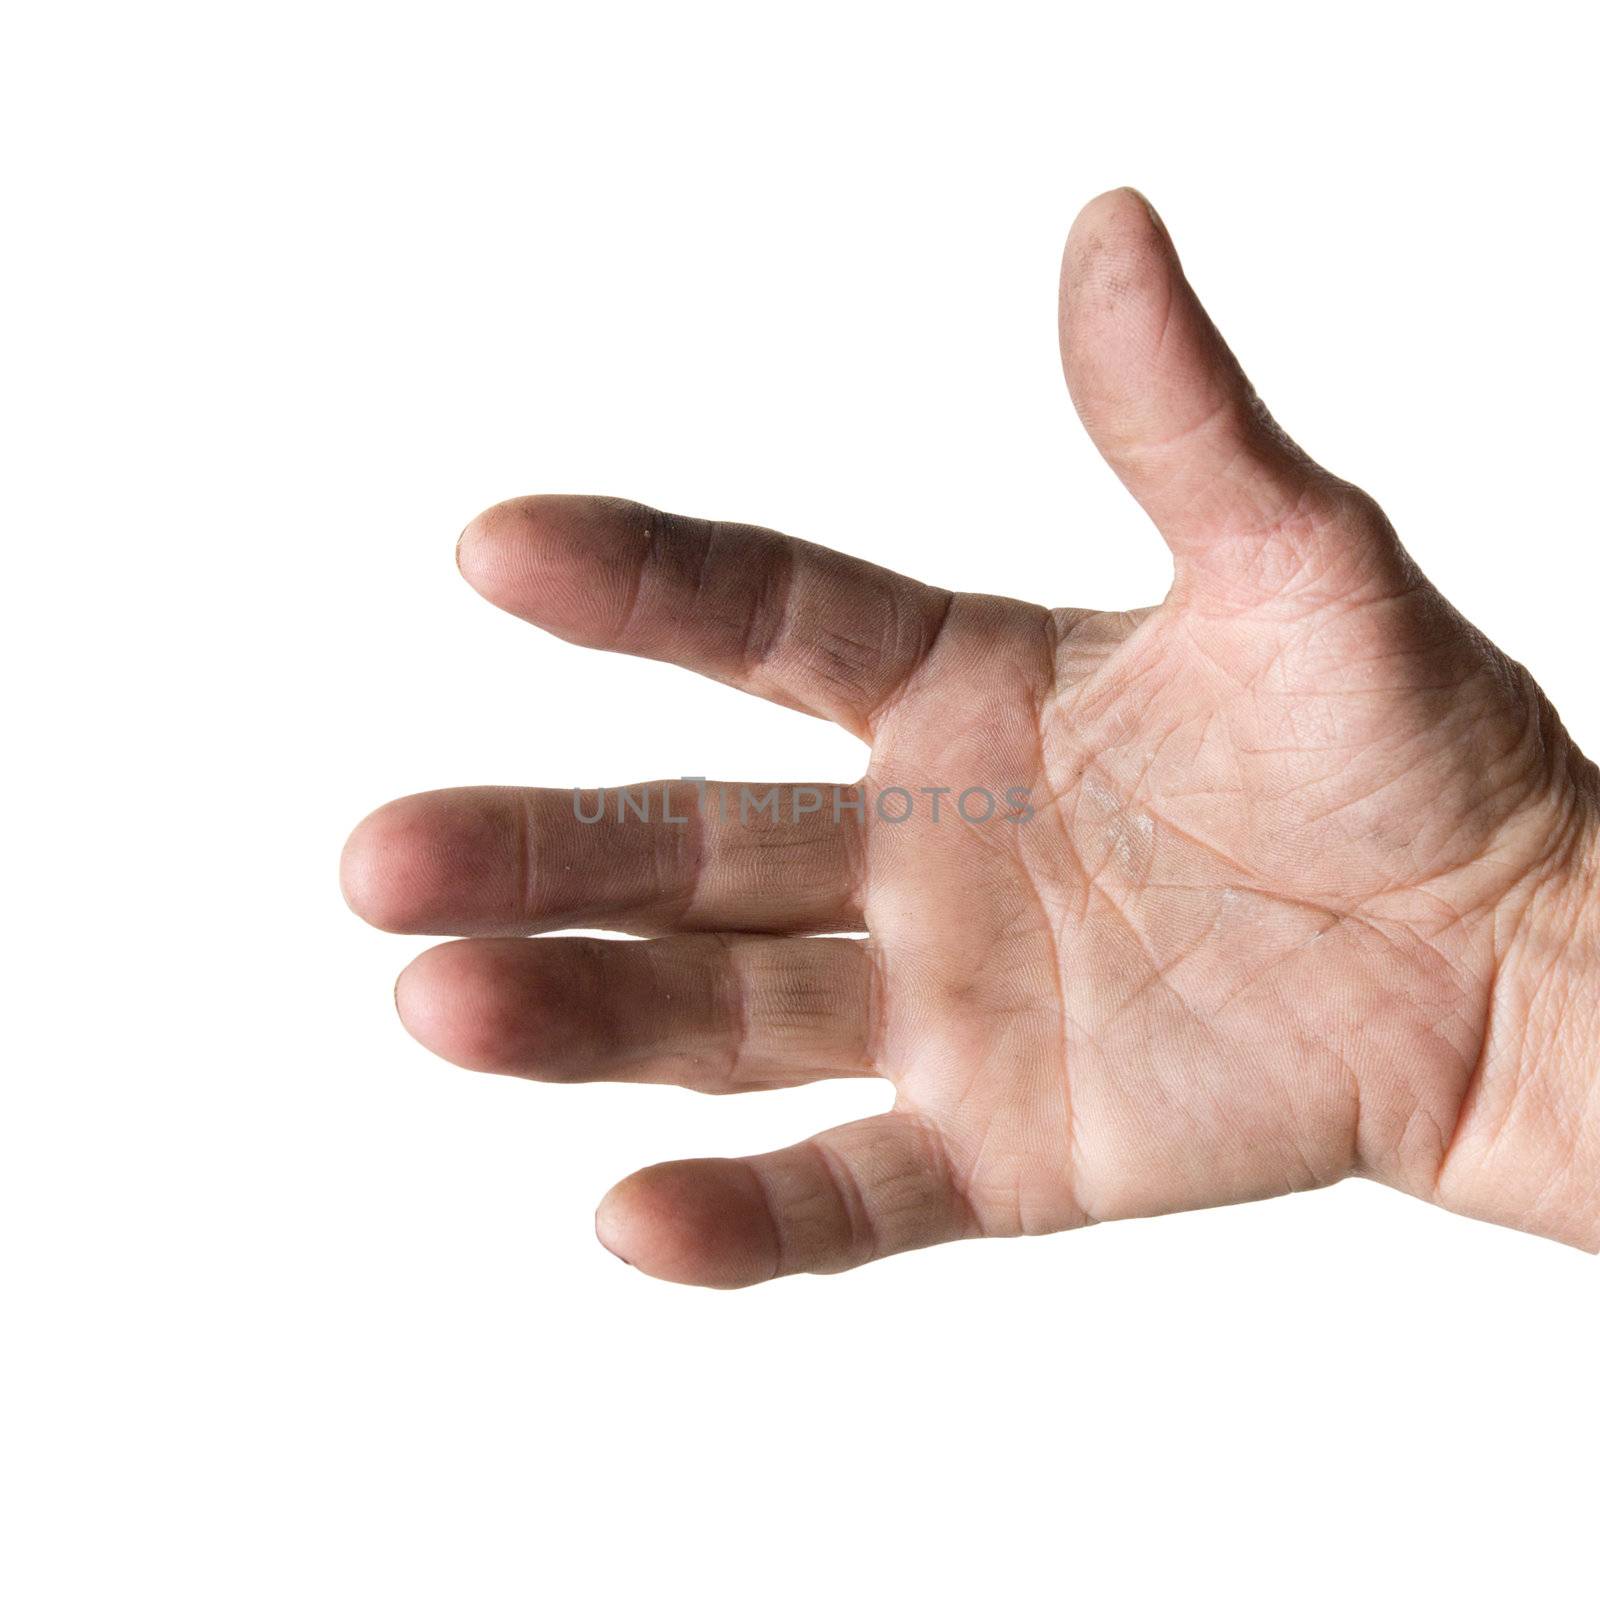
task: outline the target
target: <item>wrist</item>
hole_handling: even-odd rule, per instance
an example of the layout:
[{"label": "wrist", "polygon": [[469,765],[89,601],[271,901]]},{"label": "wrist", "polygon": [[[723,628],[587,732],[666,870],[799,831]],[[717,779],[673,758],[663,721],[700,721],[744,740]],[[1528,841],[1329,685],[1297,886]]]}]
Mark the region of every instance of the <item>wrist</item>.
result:
[{"label": "wrist", "polygon": [[1437,1198],[1449,1208],[1600,1252],[1600,810],[1586,784],[1552,860],[1507,909],[1482,1056],[1463,1102],[1455,1134],[1439,1173]]}]

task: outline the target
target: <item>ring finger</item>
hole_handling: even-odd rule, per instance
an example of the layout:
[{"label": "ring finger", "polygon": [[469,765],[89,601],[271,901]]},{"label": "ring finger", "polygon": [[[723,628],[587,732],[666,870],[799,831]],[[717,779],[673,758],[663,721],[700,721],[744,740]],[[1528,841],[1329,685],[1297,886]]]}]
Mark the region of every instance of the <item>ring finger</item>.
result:
[{"label": "ring finger", "polygon": [[396,990],[396,1005],[408,1030],[432,1051],[465,1068],[564,1082],[604,1080],[667,1083],[713,1092],[777,1088],[833,1077],[869,1075],[875,974],[868,945],[860,940],[693,934],[650,940],[484,938],[438,945],[404,970]]}]

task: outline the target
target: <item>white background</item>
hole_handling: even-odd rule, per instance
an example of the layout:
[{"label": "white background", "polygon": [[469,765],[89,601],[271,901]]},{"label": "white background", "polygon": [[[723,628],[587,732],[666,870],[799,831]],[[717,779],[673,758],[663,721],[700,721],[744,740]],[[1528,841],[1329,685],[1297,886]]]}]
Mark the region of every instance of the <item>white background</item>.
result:
[{"label": "white background", "polygon": [[1059,376],[1053,322],[1058,250],[1076,207],[1106,186],[1135,182],[1162,208],[1195,282],[1281,421],[1330,466],[1374,491],[1441,588],[1541,678],[1583,743],[1597,749],[1592,48],[1565,7],[835,6],[12,6],[0,45],[3,199],[8,935],[3,1197],[6,1585],[17,1596],[831,1594],[1593,1594],[1600,1284],[1593,1259],[1358,1184],[1266,1205],[911,1255],[852,1274],[720,1295],[646,1281],[594,1243],[591,1206],[614,1179],[654,1159],[764,1149],[888,1104],[886,1085],[850,1083],[717,1101],[666,1088],[559,1089],[456,1072],[407,1039],[389,1009],[392,976],[423,941],[382,937],[344,911],[334,868],[348,826],[389,796],[454,783],[611,784],[669,773],[850,780],[862,757],[845,734],[658,665],[580,654],[487,607],[454,574],[455,533],[483,504],[531,489],[601,491],[781,527],[950,585],[1117,607],[1161,597],[1166,554],[1076,429]]}]

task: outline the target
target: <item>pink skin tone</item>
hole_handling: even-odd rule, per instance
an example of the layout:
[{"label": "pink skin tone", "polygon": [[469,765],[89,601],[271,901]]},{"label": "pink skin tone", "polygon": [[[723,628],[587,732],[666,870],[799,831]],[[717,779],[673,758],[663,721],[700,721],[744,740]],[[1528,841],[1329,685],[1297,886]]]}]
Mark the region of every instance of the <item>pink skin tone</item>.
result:
[{"label": "pink skin tone", "polygon": [[[688,825],[583,826],[566,791],[451,789],[395,801],[366,818],[346,846],[342,877],[350,905],[380,928],[457,935],[407,967],[396,991],[402,1021],[428,1048],[463,1066],[550,1081],[633,1079],[725,1092],[876,1073],[895,1084],[894,1110],[748,1160],[676,1160],[629,1176],[601,1201],[596,1228],[607,1247],[647,1273],[682,1282],[737,1288],[786,1273],[839,1271],[903,1249],[1256,1199],[1363,1175],[1461,1212],[1600,1250],[1596,830],[1600,785],[1536,686],[1432,589],[1371,499],[1320,469],[1275,427],[1185,281],[1167,233],[1140,195],[1120,189],[1091,202],[1074,224],[1063,264],[1061,333],[1066,376],[1084,427],[1171,547],[1175,582],[1162,604],[1136,614],[1095,613],[939,590],[796,539],[590,497],[534,496],[488,510],[461,537],[460,570],[492,602],[575,644],[668,660],[849,728],[870,745],[869,785],[1028,788],[1038,814],[1023,824],[818,816],[722,820],[679,790]],[[569,926],[646,934],[641,942],[521,937]]]}]

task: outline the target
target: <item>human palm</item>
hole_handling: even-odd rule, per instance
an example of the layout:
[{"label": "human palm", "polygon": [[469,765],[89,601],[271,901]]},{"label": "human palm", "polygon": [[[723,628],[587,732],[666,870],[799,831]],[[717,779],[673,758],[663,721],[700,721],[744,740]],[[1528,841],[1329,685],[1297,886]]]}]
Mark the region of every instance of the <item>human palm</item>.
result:
[{"label": "human palm", "polygon": [[[941,591],[780,535],[580,497],[539,497],[494,508],[462,538],[462,571],[493,601],[577,643],[672,660],[857,731],[873,751],[859,790],[782,790],[773,805],[737,786],[670,786],[671,816],[580,821],[568,791],[452,790],[400,800],[369,817],[346,848],[345,887],[356,909],[386,928],[471,935],[428,952],[401,978],[401,1015],[422,1041],[461,1064],[552,1079],[627,1078],[742,1090],[874,1071],[896,1084],[895,1110],[748,1161],[675,1161],[625,1179],[600,1207],[601,1238],[657,1276],[732,1287],[790,1271],[835,1271],[902,1248],[1269,1196],[1362,1172],[1461,1209],[1530,1225],[1523,1180],[1505,1176],[1503,1081],[1526,1043],[1506,1015],[1529,908],[1565,881],[1592,828],[1592,774],[1529,679],[1454,613],[1418,572],[1371,501],[1313,465],[1271,423],[1184,281],[1164,231],[1138,195],[1120,190],[1090,205],[1073,230],[1063,275],[1063,352],[1084,425],[1172,546],[1176,581],[1164,604],[1136,615],[1069,611]],[[522,938],[578,925],[651,935],[640,941]],[[796,935],[865,930],[866,940]]]}]

